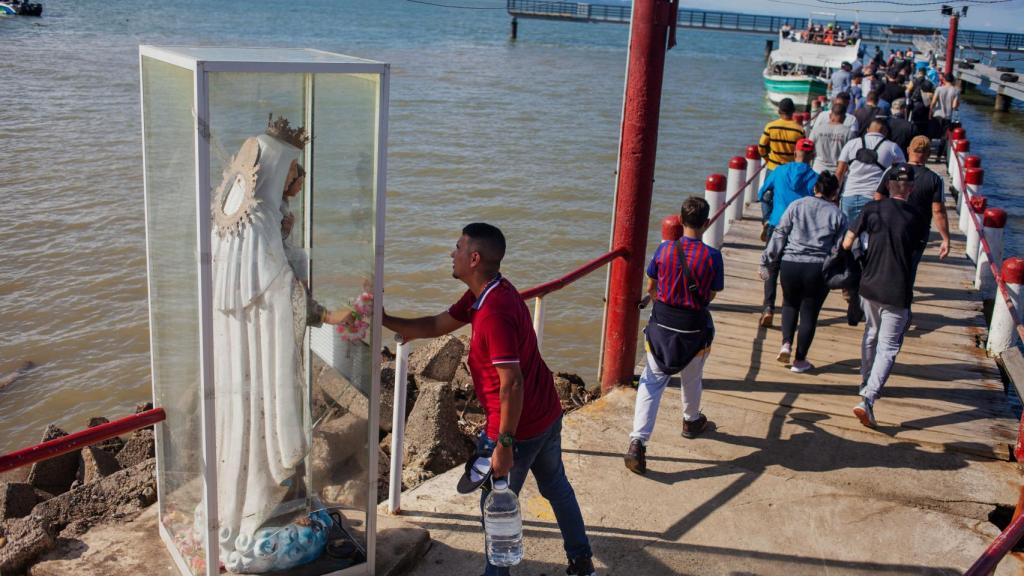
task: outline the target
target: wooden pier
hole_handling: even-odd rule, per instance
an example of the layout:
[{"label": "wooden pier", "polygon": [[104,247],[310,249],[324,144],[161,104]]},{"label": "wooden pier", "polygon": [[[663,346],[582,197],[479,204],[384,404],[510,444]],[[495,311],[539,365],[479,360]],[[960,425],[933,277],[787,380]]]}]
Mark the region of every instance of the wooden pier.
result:
[{"label": "wooden pier", "polygon": [[965,84],[979,87],[995,92],[995,109],[1000,112],[1009,110],[1011,99],[1020,102],[1024,102],[1024,72],[1012,72],[1020,78],[1015,82],[1009,82],[1001,79],[1003,72],[994,67],[980,63],[973,63],[973,68],[954,67],[954,74],[963,88]]},{"label": "wooden pier", "polygon": [[[973,288],[974,266],[965,256],[965,236],[956,232],[955,202],[949,199],[952,239],[950,257],[939,262],[936,242],[929,247],[918,273],[911,325],[893,373],[875,407],[878,429],[864,428],[851,412],[858,399],[860,348],[863,326],[847,326],[844,300],[834,291],[827,300],[808,359],[816,369],[797,375],[775,360],[781,341],[778,327],[758,328],[762,291],[757,271],[763,246],[753,205],[746,208],[747,219],[732,222],[723,246],[727,286],[712,305],[716,329],[715,343],[706,365],[702,406],[713,425],[695,441],[680,438],[681,407],[677,380],[665,394],[648,453],[648,474],[640,477],[625,470],[622,460],[632,422],[634,390],[621,389],[566,417],[563,432],[563,458],[584,514],[600,574],[780,574],[962,574],[994,539],[1018,499],[1021,474],[1012,456],[1018,423],[1009,406],[997,365],[978,344],[986,334],[980,297]],[[419,576],[478,573],[483,563],[477,496],[455,494],[459,469],[434,478],[403,495],[402,518],[429,529],[435,545],[410,573]],[[521,573],[560,573],[564,566],[561,538],[550,507],[530,479],[521,496],[527,550]],[[996,575],[1020,574],[1024,563],[1016,553],[1002,560]],[[944,175],[943,165],[929,166]]]},{"label": "wooden pier", "polygon": [[[1016,440],[1018,423],[1009,406],[998,367],[979,344],[986,333],[981,300],[973,286],[975,266],[965,255],[963,235],[952,230],[951,255],[941,262],[937,257],[937,240],[930,245],[921,264],[916,282],[911,324],[892,375],[874,409],[881,430],[890,437],[1009,460]],[[853,327],[846,323],[846,304],[838,291],[832,291],[823,307],[815,340],[807,358],[816,368],[807,374],[795,374],[775,360],[781,341],[778,329],[782,294],[779,288],[775,326],[768,330],[756,327],[763,299],[756,273],[763,245],[758,238],[761,223],[751,220],[733,222],[723,247],[727,287],[713,305],[717,333],[712,355],[705,369],[707,398],[724,397],[770,413],[782,409],[829,416],[829,424],[857,429],[862,427],[850,412],[858,400],[860,353],[863,324]],[[955,202],[950,202],[951,227],[956,228]],[[931,165],[932,170],[945,174],[941,166]]]}]

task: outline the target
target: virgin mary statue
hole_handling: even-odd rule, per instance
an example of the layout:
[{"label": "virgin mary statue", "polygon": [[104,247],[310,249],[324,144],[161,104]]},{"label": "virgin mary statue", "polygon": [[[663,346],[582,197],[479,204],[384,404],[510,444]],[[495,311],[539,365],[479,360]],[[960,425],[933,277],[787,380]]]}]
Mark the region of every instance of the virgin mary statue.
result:
[{"label": "virgin mary statue", "polygon": [[270,124],[267,133],[248,138],[225,171],[224,181],[216,193],[213,208],[213,327],[220,559],[231,572],[254,573],[286,569],[316,559],[323,550],[330,521],[324,512],[307,514],[300,473],[308,448],[309,415],[303,367],[303,335],[307,324],[331,320],[327,311],[313,303],[289,262],[282,232],[282,201],[303,173],[297,164],[307,139],[303,128],[291,129],[284,118]]}]

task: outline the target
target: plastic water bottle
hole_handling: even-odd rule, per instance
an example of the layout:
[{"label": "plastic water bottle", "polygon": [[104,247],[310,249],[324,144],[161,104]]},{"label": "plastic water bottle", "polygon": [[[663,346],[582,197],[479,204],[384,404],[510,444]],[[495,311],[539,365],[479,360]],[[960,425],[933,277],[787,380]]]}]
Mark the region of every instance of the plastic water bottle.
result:
[{"label": "plastic water bottle", "polygon": [[495,566],[502,567],[518,565],[523,557],[522,532],[522,520],[517,495],[509,488],[507,479],[492,479],[492,489],[484,504],[484,522],[487,556],[490,563]]}]

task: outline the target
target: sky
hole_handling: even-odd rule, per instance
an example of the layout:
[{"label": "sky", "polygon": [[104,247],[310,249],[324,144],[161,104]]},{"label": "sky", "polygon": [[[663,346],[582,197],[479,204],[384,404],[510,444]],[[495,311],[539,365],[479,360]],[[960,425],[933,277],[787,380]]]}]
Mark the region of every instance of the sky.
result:
[{"label": "sky", "polygon": [[[865,22],[909,24],[944,28],[948,27],[949,18],[940,14],[940,5],[927,0],[898,0],[894,2],[882,0],[869,0],[858,2],[847,0],[732,0],[725,5],[719,0],[681,0],[681,6],[690,8],[805,17],[812,11],[835,13],[840,20],[856,20],[858,15],[856,8],[860,8],[859,20]],[[989,0],[948,2],[952,6],[969,6],[967,17],[961,19],[960,26],[965,29],[1003,32],[1024,33],[1024,0],[1012,0],[1005,2],[993,3]],[[592,0],[594,4],[600,0]]]}]

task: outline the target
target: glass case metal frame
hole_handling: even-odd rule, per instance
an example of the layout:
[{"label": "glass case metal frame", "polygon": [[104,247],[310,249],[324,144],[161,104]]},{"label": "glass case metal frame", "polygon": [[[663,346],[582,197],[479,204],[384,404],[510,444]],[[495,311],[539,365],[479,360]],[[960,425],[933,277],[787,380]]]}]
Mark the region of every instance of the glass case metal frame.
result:
[{"label": "glass case metal frame", "polygon": [[[148,57],[189,71],[193,77],[192,105],[195,173],[196,231],[199,307],[199,366],[203,487],[203,504],[206,522],[203,544],[206,558],[205,575],[212,576],[220,575],[219,562],[208,561],[218,557],[218,522],[209,519],[218,518],[216,448],[214,434],[215,398],[213,378],[213,349],[211,219],[208,214],[212,195],[209,118],[209,73],[228,72],[307,74],[307,87],[313,74],[379,74],[376,128],[377,167],[375,197],[373,308],[371,352],[381,350],[381,324],[382,312],[388,113],[390,68],[388,64],[310,49],[243,49],[245,53],[265,50],[267,55],[284,52],[294,55],[308,54],[309,59],[207,59],[202,56],[204,50],[216,53],[216,48],[159,47],[141,44],[139,51],[140,76],[144,59]],[[375,568],[380,383],[379,354],[372,354],[371,387],[368,396],[369,405],[367,430],[369,457],[365,527],[366,541],[366,562],[334,573],[338,575],[374,574]],[[161,537],[182,575],[192,574],[161,518],[158,524]],[[311,194],[305,194],[304,229],[307,245],[311,232]],[[306,91],[306,127],[312,127],[312,89]],[[140,96],[142,103],[142,135],[146,137],[145,90],[140,77]],[[152,270],[148,255],[150,247],[149,228],[147,224],[147,282],[152,293]],[[159,477],[162,449],[160,434],[155,434]],[[146,220],[149,221],[149,190],[146,190]],[[310,370],[307,330],[306,371]],[[148,186],[144,146],[144,180]],[[157,381],[153,378],[154,398],[157,399]],[[150,300],[148,313],[152,323],[153,311]],[[307,187],[313,185],[311,170]],[[158,485],[158,499],[164,497]],[[151,330],[151,347],[155,344]]]}]

